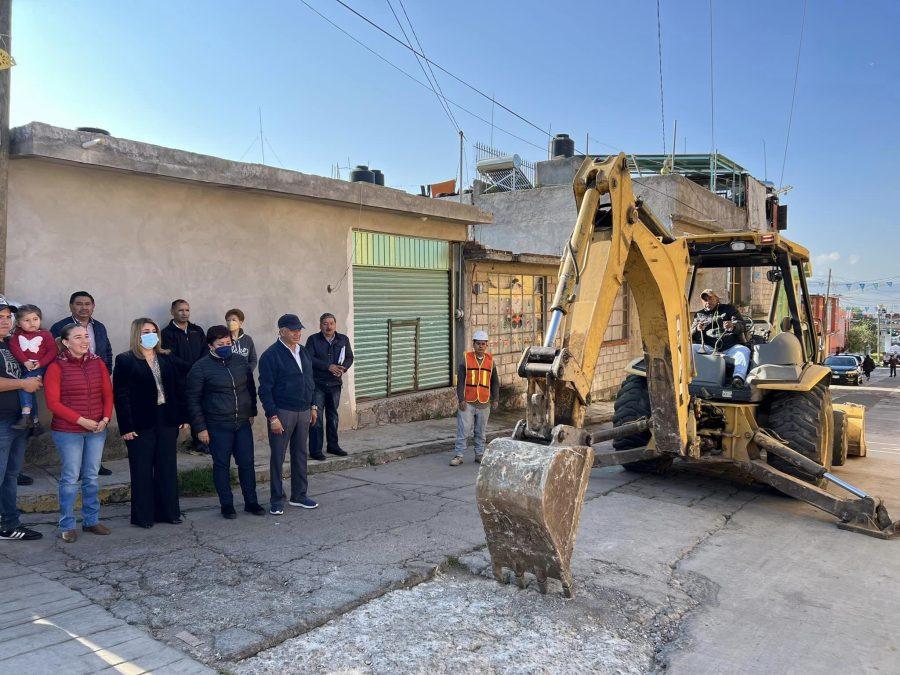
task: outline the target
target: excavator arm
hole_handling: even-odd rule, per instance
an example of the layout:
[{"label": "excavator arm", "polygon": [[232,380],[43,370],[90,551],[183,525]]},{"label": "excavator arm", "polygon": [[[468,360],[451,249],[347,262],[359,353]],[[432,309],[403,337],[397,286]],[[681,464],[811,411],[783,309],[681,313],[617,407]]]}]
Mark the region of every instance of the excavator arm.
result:
[{"label": "excavator arm", "polygon": [[574,178],[574,192],[579,215],[561,261],[558,285],[550,309],[550,323],[542,346],[526,348],[519,365],[519,375],[528,379],[526,423],[517,430],[521,440],[585,444],[584,419],[603,340],[617,297],[625,281],[635,300],[648,364],[648,387],[653,409],[665,412],[654,415],[650,423],[657,450],[675,455],[684,455],[688,442],[689,399],[688,386],[692,372],[690,333],[690,316],[684,293],[689,264],[685,240],[673,238],[651,213],[635,200],[625,154],[602,161],[587,157]]},{"label": "excavator arm", "polygon": [[[598,464],[606,466],[668,456],[701,459],[696,412],[688,389],[694,371],[691,341],[691,323],[685,290],[691,262],[686,238],[675,238],[635,199],[625,154],[602,161],[587,157],[573,180],[579,216],[562,258],[548,329],[543,344],[526,349],[519,363],[519,374],[528,381],[526,419],[519,422],[512,438],[494,439],[482,459],[475,492],[496,579],[506,581],[505,569],[512,569],[520,586],[525,587],[525,572],[532,572],[545,593],[548,578],[560,579],[565,596],[572,596],[571,559],[575,535],[594,457],[593,443],[651,430],[653,436],[646,447],[598,454]],[[841,480],[819,464],[756,425],[755,406],[735,407],[741,422],[729,436],[747,444],[746,457],[733,460],[757,479],[839,517],[843,528],[883,538],[900,535],[900,524],[892,522],[881,500]],[[646,359],[651,419],[639,419],[592,435],[584,429],[585,412],[591,398],[592,381],[616,298],[625,282],[636,303]],[[841,498],[775,468],[760,458],[761,450],[818,480],[826,480],[853,494],[853,498]],[[700,430],[708,435],[726,432],[709,428]]]}]

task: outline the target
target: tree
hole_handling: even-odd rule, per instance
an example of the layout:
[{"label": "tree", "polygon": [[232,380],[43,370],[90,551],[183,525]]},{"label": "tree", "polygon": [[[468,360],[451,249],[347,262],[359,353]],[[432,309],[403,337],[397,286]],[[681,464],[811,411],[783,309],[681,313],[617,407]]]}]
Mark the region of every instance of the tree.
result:
[{"label": "tree", "polygon": [[853,352],[865,353],[871,350],[877,352],[876,339],[876,329],[874,320],[869,318],[863,318],[849,329],[845,341],[846,351]]}]

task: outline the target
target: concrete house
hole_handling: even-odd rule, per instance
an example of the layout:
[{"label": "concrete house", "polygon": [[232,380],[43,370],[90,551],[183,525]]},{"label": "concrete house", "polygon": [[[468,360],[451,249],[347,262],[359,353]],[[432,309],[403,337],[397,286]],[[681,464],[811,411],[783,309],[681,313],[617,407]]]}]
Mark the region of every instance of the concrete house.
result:
[{"label": "concrete house", "polygon": [[423,198],[368,182],[349,182],[255,164],[237,162],[118,138],[33,123],[12,130],[6,257],[2,260],[7,297],[41,306],[47,325],[68,314],[68,295],[75,290],[89,290],[97,300],[96,317],[107,325],[115,354],[127,350],[129,322],[144,314],[167,324],[170,301],[185,297],[191,304],[193,321],[204,327],[223,322],[226,309],[239,306],[247,316],[245,329],[261,351],[275,340],[277,316],[287,312],[299,313],[306,326],[304,338],[318,329],[318,315],[327,311],[336,314],[339,331],[349,334],[357,356],[345,386],[341,420],[344,427],[453,410],[454,338],[458,259],[471,223],[490,223],[490,215],[473,206]]},{"label": "concrete house", "polygon": [[[508,397],[522,392],[525,384],[514,372],[524,346],[541,342],[555,286],[560,256],[577,217],[571,181],[585,156],[569,156],[536,163],[533,177],[523,176],[493,183],[476,181],[472,194],[463,195],[466,201],[493,215],[492,222],[473,226],[472,243],[464,249],[467,286],[465,334],[459,336],[458,344],[467,344],[473,330],[487,329]],[[752,229],[763,231],[774,227],[766,213],[767,188],[730,159],[718,154],[716,179],[709,183],[710,156],[676,156],[674,171],[661,172],[663,158],[636,154],[633,174],[635,195],[649,205],[658,218],[676,234],[695,234]],[[606,335],[594,381],[594,395],[603,399],[614,396],[623,378],[623,368],[643,351],[636,308],[626,286],[617,301]],[[731,292],[736,302],[755,315],[767,313],[771,287],[762,273],[749,270],[733,274],[728,271],[704,271],[697,281],[695,297],[705,285]],[[693,308],[699,307],[699,298],[693,297]]]}]

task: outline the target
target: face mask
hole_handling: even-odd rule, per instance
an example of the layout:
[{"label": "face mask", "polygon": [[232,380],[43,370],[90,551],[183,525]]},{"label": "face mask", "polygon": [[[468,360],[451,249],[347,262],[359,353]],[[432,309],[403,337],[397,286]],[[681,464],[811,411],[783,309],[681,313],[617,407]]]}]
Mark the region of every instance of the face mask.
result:
[{"label": "face mask", "polygon": [[222,359],[226,359],[232,355],[232,347],[229,345],[217,347],[214,351],[217,356]]},{"label": "face mask", "polygon": [[159,336],[155,333],[148,333],[146,334],[142,334],[140,337],[141,346],[146,349],[153,349],[159,342]]},{"label": "face mask", "polygon": [[228,321],[228,326],[229,330],[234,331],[238,330],[240,328],[240,324],[238,320],[233,319]]}]

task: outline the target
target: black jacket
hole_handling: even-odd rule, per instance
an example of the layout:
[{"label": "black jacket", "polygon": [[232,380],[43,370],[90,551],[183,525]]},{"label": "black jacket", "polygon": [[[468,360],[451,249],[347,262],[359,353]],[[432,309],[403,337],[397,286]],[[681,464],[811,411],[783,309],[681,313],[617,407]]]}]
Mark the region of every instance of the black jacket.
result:
[{"label": "black jacket", "polygon": [[[102,359],[109,372],[113,372],[113,357],[111,344],[108,338],[108,334],[105,325],[95,319],[91,319],[91,327],[93,330],[96,343],[94,346],[94,353]],[[50,332],[57,339],[61,334],[62,328],[69,324],[78,323],[76,319],[71,315],[58,321],[50,327]]]},{"label": "black jacket", "polygon": [[170,351],[172,356],[184,363],[185,373],[189,370],[195,362],[208,353],[208,347],[204,330],[199,326],[189,322],[186,331],[180,329],[172,319],[168,325],[161,330],[161,344],[162,348]]},{"label": "black jacket", "polygon": [[211,427],[221,427],[236,429],[247,423],[250,418],[257,416],[256,389],[252,372],[246,359],[238,354],[231,354],[225,361],[207,351],[207,355],[194,364],[187,377],[186,393],[188,414],[193,431],[197,433]]},{"label": "black jacket", "polygon": [[[315,384],[320,387],[340,387],[343,382],[341,378],[336,377],[328,370],[330,365],[341,365],[346,369],[351,368],[354,358],[349,339],[346,335],[336,332],[330,345],[320,331],[309,336],[306,345],[306,349],[313,364]],[[338,363],[342,348],[344,352],[344,359],[342,363]]]},{"label": "black jacket", "polygon": [[[721,350],[726,350],[738,344],[744,344],[743,334],[744,328],[742,316],[731,304],[719,303],[713,310],[702,309],[696,312],[692,329],[692,341],[698,344],[703,343],[711,347]],[[726,331],[723,325],[727,320],[737,324],[732,330]],[[696,329],[698,322],[705,322],[706,326],[702,332]],[[718,337],[709,334],[710,331],[717,333]]]},{"label": "black jacket", "polygon": [[[157,388],[151,369],[145,360],[137,357],[131,352],[125,352],[116,356],[113,378],[114,401],[119,430],[122,435],[132,432],[155,428],[158,422]],[[182,396],[182,388],[178,385],[182,377],[174,360],[168,355],[161,353],[157,356],[166,403],[161,407],[166,426],[177,426],[187,421],[185,417]]]},{"label": "black jacket", "polygon": [[282,341],[278,340],[265,350],[259,359],[259,395],[267,418],[276,415],[278,409],[293,411],[304,411],[310,409],[313,401],[315,386],[313,375],[313,365],[304,346],[298,346],[302,365],[302,373],[289,349]]}]

